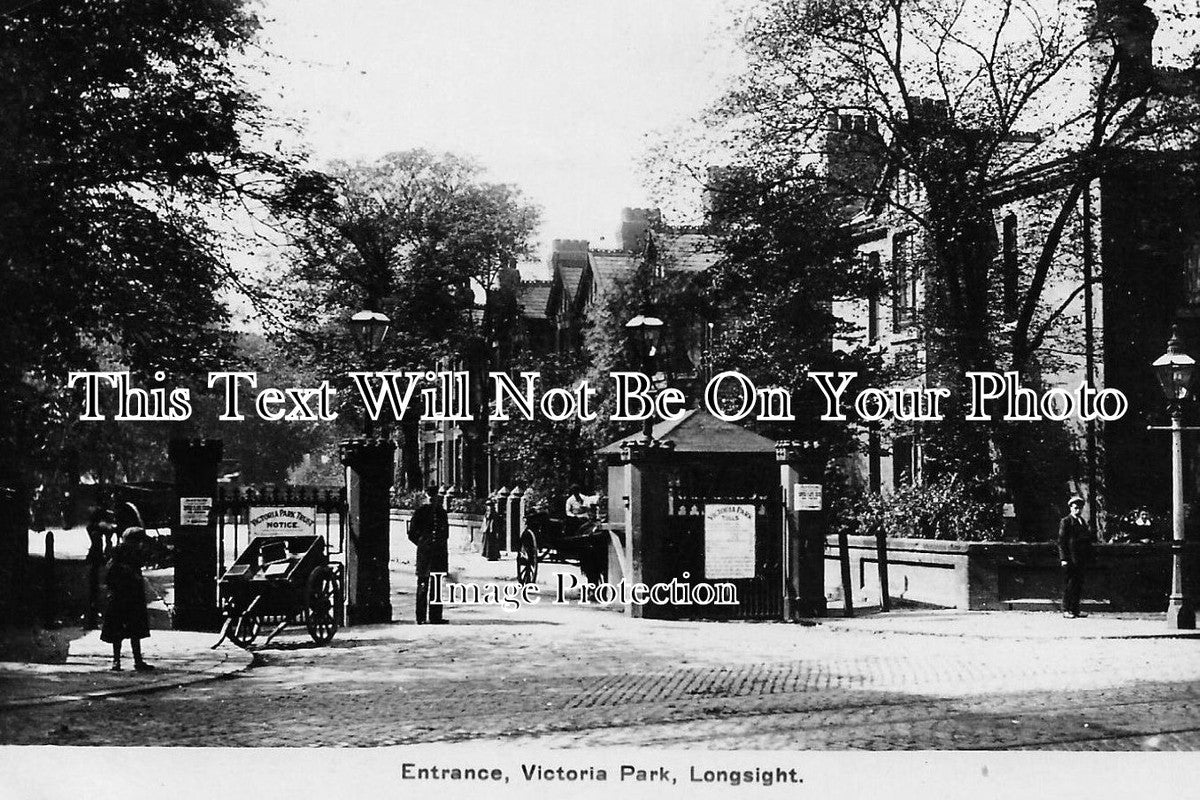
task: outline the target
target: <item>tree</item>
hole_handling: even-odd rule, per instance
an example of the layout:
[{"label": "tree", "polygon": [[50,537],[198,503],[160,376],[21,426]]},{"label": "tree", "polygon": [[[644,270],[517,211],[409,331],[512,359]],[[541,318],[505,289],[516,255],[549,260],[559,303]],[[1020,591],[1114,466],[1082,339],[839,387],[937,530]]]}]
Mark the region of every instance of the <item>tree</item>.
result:
[{"label": "tree", "polygon": [[841,223],[839,199],[814,172],[808,170],[787,174],[731,172],[713,190],[717,193],[711,229],[721,247],[722,257],[710,271],[705,293],[713,308],[712,319],[718,332],[712,343],[713,370],[738,369],[761,387],[785,387],[794,399],[795,423],[776,423],[763,431],[778,438],[819,439],[833,446],[831,453],[843,452],[853,444],[845,429],[817,422],[824,409],[823,397],[808,376],[810,370],[855,371],[865,383],[880,378],[880,359],[867,347],[829,348],[832,340],[849,344],[856,330],[837,303],[869,296],[883,289],[882,276],[868,262],[854,257],[851,236]]},{"label": "tree", "polygon": [[[291,470],[301,465],[307,456],[326,455],[336,450],[336,441],[349,433],[350,424],[340,416],[334,421],[309,422],[261,419],[252,409],[243,408],[245,419],[240,421],[223,421],[218,418],[224,412],[224,395],[201,385],[192,390],[194,413],[186,428],[190,436],[218,438],[224,442],[223,457],[229,468],[237,471],[239,481],[244,484],[273,484],[287,482]],[[324,377],[312,374],[292,363],[278,345],[257,334],[242,333],[237,338],[235,355],[225,368],[253,372],[257,375],[257,392],[267,388],[315,387]]]},{"label": "tree", "polygon": [[[596,470],[588,451],[630,432],[629,424],[613,423],[612,370],[643,370],[625,325],[634,315],[651,312],[667,323],[656,361],[657,381],[683,389],[692,404],[699,406],[705,383],[722,369],[743,372],[759,385],[786,388],[797,398],[794,423],[762,423],[750,418],[745,423],[775,437],[821,439],[842,453],[854,445],[848,429],[815,424],[820,394],[806,375],[810,369],[847,369],[870,375],[878,369],[878,359],[862,348],[829,352],[830,339],[849,333],[849,325],[837,313],[833,301],[869,292],[879,277],[865,264],[851,257],[851,240],[839,222],[837,201],[811,174],[774,175],[737,170],[726,174],[712,193],[709,225],[681,240],[662,225],[651,231],[645,251],[630,274],[614,276],[588,314],[581,353],[574,359],[554,358],[542,377],[555,376],[547,386],[569,387],[584,379],[596,390],[594,408],[599,418],[580,427],[587,448],[573,448]],[[542,448],[522,453],[527,473],[543,476],[545,485],[557,485],[585,470],[562,470],[563,453]],[[689,247],[697,247],[713,265],[698,272],[681,263],[691,261]],[[535,427],[534,438],[549,439],[554,432]]]},{"label": "tree", "polygon": [[66,413],[62,388],[68,370],[95,367],[104,359],[146,373],[161,369],[178,375],[208,364],[228,341],[219,331],[228,316],[220,292],[239,279],[225,261],[217,219],[222,211],[250,201],[268,202],[293,165],[279,153],[258,152],[243,130],[261,131],[268,123],[235,74],[232,57],[251,43],[258,21],[237,2],[197,2],[178,9],[150,1],[129,3],[37,4],[0,21],[0,214],[0,248],[11,312],[0,323],[0,390],[17,413],[5,419],[4,443],[27,457],[45,451],[53,420]]},{"label": "tree", "polygon": [[[596,426],[576,419],[552,420],[539,412],[529,421],[510,411],[510,420],[495,422],[493,429],[493,455],[511,466],[511,478],[517,484],[547,492],[553,497],[566,497],[572,484],[587,486],[593,483],[595,467],[594,454],[596,447],[605,443],[595,440]],[[537,371],[540,378],[534,401],[539,404],[546,391],[558,387],[573,387],[586,373],[586,366],[577,354],[551,354],[538,357],[526,351],[519,355],[511,365],[512,371]]]},{"label": "tree", "polygon": [[[352,345],[345,322],[354,312],[364,309],[386,312],[393,328],[373,368],[428,370],[440,362],[460,363],[475,373],[485,372],[493,341],[507,319],[499,304],[487,300],[498,289],[501,274],[531,253],[531,238],[539,220],[538,210],[513,186],[485,182],[479,165],[458,156],[415,150],[390,154],[372,163],[333,163],[326,178],[297,188],[297,196],[308,195],[311,212],[294,231],[294,258],[277,289],[286,301],[285,324],[279,331],[293,354],[303,358],[317,373],[336,377],[363,363]],[[403,469],[408,487],[421,486],[417,423],[420,410],[416,405],[400,424]],[[472,451],[481,448],[484,437],[473,428]]]},{"label": "tree", "polygon": [[[1195,53],[1173,51],[1176,63],[1193,69],[1164,76],[1151,64],[1151,40],[1158,22],[1141,0],[1100,0],[1094,9],[1075,11],[1042,0],[786,0],[761,5],[746,23],[742,43],[748,61],[745,73],[707,118],[715,143],[750,165],[787,174],[822,156],[832,119],[848,112],[864,115],[860,167],[871,161],[885,170],[878,177],[912,176],[917,192],[882,194],[863,169],[829,170],[823,176],[830,190],[841,193],[853,212],[877,200],[918,229],[927,243],[927,308],[922,330],[943,384],[954,387],[967,370],[1013,369],[1028,375],[1037,371],[1044,344],[1069,311],[1069,303],[1049,304],[1044,291],[1055,270],[1062,268],[1064,235],[1096,178],[1158,149],[1186,148],[1196,141]],[[979,477],[1022,473],[1026,450],[1019,426],[999,424],[989,427],[946,424],[939,427],[927,455],[933,470]],[[994,212],[1005,190],[1037,183],[1042,187],[1046,223],[1035,248],[1023,262],[996,266],[998,245]],[[1196,26],[1195,10],[1182,4],[1158,10],[1171,34]]]},{"label": "tree", "polygon": [[[284,482],[290,469],[302,463],[305,455],[322,448],[328,450],[346,424],[343,420],[317,423],[259,419],[243,397],[244,421],[220,421],[225,403],[224,394],[208,387],[204,376],[189,379],[164,381],[146,380],[142,388],[186,388],[190,393],[191,415],[185,420],[164,422],[134,422],[109,419],[95,422],[66,417],[58,433],[62,442],[60,451],[67,454],[73,474],[87,475],[102,484],[136,481],[173,479],[167,459],[167,442],[174,437],[220,438],[224,443],[223,456],[227,467],[236,468],[241,482],[249,484]],[[233,336],[230,354],[221,364],[221,369],[254,372],[257,378],[257,389],[314,386],[320,380],[292,366],[276,346],[257,334],[240,333]]]},{"label": "tree", "polygon": [[270,123],[235,71],[234,59],[253,43],[258,19],[238,0],[96,2],[36,3],[0,18],[0,267],[4,274],[5,312],[0,318],[0,443],[0,486],[16,510],[11,529],[22,535],[27,481],[61,471],[71,443],[64,441],[64,424],[79,412],[76,398],[64,389],[68,371],[125,366],[144,379],[158,370],[182,376],[209,366],[228,346],[223,292],[242,281],[226,260],[230,214],[269,210],[297,168],[291,156],[262,145]]}]

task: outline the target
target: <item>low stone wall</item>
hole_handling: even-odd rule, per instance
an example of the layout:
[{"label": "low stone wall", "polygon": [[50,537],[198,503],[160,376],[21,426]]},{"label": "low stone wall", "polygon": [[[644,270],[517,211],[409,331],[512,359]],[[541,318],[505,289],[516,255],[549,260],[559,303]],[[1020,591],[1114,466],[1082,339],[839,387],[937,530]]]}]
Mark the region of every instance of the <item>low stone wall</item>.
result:
[{"label": "low stone wall", "polygon": [[[43,556],[31,555],[27,563],[26,596],[25,601],[29,619],[41,624],[56,623],[67,625],[81,625],[85,620],[88,608],[90,565],[86,560],[76,557],[55,558],[51,575],[49,561]],[[170,629],[172,608],[165,603],[174,577],[170,568],[143,570],[148,613],[151,629]],[[102,614],[107,604],[107,591],[104,583],[105,571],[104,566],[99,570],[97,593],[98,609]]]},{"label": "low stone wall", "polygon": [[[481,553],[483,549],[484,516],[480,515],[452,512],[448,514],[449,524],[449,537],[448,548],[449,552],[468,552]],[[407,509],[391,509],[391,519],[395,522],[399,522],[400,526],[392,525],[392,536],[407,537],[408,528],[413,512]],[[390,550],[394,554],[400,551],[394,543]]]},{"label": "low stone wall", "polygon": [[[1056,602],[1061,596],[1062,578],[1057,549],[1053,543],[983,543],[891,538],[887,544],[889,595],[894,599],[935,606],[975,610],[999,610],[1036,607],[1045,601]],[[1095,559],[1085,578],[1084,599],[1111,611],[1165,611],[1170,584],[1171,556],[1169,543],[1144,544],[1096,544]],[[878,600],[879,591],[877,546],[874,537],[856,536],[848,537],[854,600]],[[826,539],[825,562],[825,585],[828,594],[839,596],[841,584],[837,536]],[[1200,586],[1200,553],[1192,548],[1189,560],[1189,588]]]},{"label": "low stone wall", "polygon": [[[44,556],[29,556],[25,584],[28,591],[26,602],[30,613],[40,622],[47,622],[51,618],[69,624],[78,624],[86,613],[88,600],[88,586],[89,564],[81,559],[56,558],[53,563],[53,597],[47,597],[48,563]],[[104,572],[101,568],[98,595],[102,608],[105,596],[105,589],[103,583]]]}]

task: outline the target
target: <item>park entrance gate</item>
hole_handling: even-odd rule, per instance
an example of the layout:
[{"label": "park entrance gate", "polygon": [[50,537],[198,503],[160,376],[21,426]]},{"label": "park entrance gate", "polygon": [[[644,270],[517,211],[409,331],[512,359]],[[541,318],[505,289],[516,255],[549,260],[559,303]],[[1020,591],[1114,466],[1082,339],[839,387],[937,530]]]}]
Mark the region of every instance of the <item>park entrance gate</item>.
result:
[{"label": "park entrance gate", "polygon": [[346,491],[341,487],[293,486],[219,487],[214,505],[214,516],[217,522],[218,564],[217,575],[220,579],[245,548],[253,536],[266,533],[279,534],[315,535],[322,537],[329,561],[344,564],[348,511]]}]

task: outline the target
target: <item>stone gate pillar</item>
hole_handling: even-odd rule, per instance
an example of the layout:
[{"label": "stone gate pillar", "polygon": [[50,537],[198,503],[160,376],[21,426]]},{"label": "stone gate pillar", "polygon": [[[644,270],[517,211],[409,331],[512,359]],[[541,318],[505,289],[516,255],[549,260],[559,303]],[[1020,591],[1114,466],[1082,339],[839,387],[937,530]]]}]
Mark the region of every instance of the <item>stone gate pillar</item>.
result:
[{"label": "stone gate pillar", "polygon": [[[667,476],[666,461],[673,452],[673,445],[656,440],[632,439],[622,443],[621,456],[625,472],[625,485],[628,492],[629,503],[626,519],[626,551],[629,574],[624,577],[629,584],[656,582],[662,573],[662,533],[667,523]],[[631,618],[645,617],[645,606],[629,603],[626,609]]]},{"label": "stone gate pillar", "polygon": [[506,520],[506,527],[508,532],[509,550],[513,552],[518,551],[521,535],[524,529],[524,521],[521,515],[521,505],[525,492],[519,485],[514,485],[508,496],[503,512]]},{"label": "stone gate pillar", "polygon": [[221,615],[217,605],[218,554],[217,523],[213,510],[217,489],[217,475],[223,448],[221,440],[203,439],[172,439],[169,444],[168,454],[174,470],[174,524],[173,528],[175,605],[172,625],[175,630],[215,631],[220,625]]},{"label": "stone gate pillar", "polygon": [[340,458],[347,469],[346,478],[348,513],[345,548],[346,591],[348,624],[367,624],[392,622],[389,569],[390,545],[390,491],[392,486],[395,444],[388,439],[370,438],[357,438],[343,441],[339,445]]},{"label": "stone gate pillar", "polygon": [[510,538],[508,533],[507,506],[508,489],[502,486],[492,494],[491,498],[493,506],[495,539],[497,543],[496,547],[498,551],[510,552]]},{"label": "stone gate pillar", "polygon": [[804,617],[826,616],[827,610],[824,589],[824,555],[828,513],[826,509],[823,489],[825,456],[817,441],[784,441],[776,443],[776,459],[780,468],[780,480],[783,502],[782,526],[784,567],[784,618],[789,620]]},{"label": "stone gate pillar", "polygon": [[26,626],[33,624],[33,618],[29,613],[28,581],[29,519],[29,492],[26,483],[13,478],[11,484],[0,483],[0,625]]}]

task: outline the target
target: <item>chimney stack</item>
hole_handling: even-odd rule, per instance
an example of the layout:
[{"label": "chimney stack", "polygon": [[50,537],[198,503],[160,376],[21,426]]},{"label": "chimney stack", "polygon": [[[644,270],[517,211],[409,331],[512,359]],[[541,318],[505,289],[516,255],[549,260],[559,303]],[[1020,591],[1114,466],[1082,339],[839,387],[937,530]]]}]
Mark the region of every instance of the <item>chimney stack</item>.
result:
[{"label": "chimney stack", "polygon": [[872,190],[878,178],[882,163],[882,143],[876,118],[868,115],[841,112],[828,114],[826,118],[826,133],[823,153],[826,173],[835,191],[841,191],[859,201]]},{"label": "chimney stack", "polygon": [[648,231],[661,225],[662,219],[661,211],[656,208],[627,208],[622,208],[622,219],[618,234],[621,249],[632,252],[641,252],[646,246]]}]

